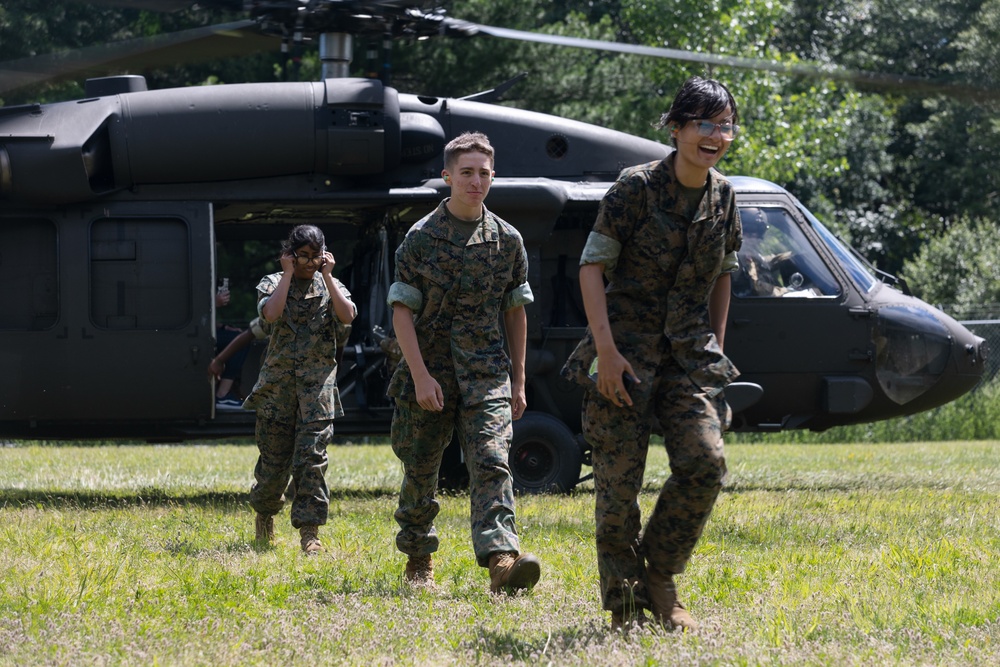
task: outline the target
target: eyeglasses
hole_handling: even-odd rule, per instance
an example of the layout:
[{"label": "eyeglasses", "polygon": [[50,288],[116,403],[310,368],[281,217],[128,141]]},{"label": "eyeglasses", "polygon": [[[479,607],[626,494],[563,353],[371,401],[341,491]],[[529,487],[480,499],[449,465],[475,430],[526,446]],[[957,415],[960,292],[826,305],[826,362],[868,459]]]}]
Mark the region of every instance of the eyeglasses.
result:
[{"label": "eyeglasses", "polygon": [[314,256],[299,255],[298,253],[294,252],[292,253],[298,265],[303,266],[313,263],[320,264],[323,259],[325,248],[318,255]]},{"label": "eyeglasses", "polygon": [[731,140],[735,138],[739,133],[740,127],[732,123],[724,123],[718,124],[703,120],[692,121],[699,135],[710,138],[717,128],[724,139]]}]

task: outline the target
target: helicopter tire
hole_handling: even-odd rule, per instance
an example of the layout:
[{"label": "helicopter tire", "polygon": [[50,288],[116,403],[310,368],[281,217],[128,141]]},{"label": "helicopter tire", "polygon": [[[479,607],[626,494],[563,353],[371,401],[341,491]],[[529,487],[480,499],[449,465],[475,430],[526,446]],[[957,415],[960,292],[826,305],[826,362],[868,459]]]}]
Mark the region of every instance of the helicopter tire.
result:
[{"label": "helicopter tire", "polygon": [[[579,481],[583,457],[579,441],[562,421],[546,413],[529,411],[519,420],[514,422],[512,443],[509,456],[514,492],[524,494],[535,494],[555,492],[567,492],[573,489]],[[459,492],[469,489],[469,473],[456,437],[444,452],[439,473],[438,488],[445,491]]]},{"label": "helicopter tire", "polygon": [[468,489],[470,478],[468,469],[462,455],[461,447],[458,441],[457,437],[453,437],[451,444],[445,449],[439,471],[438,488],[445,491],[460,492]]},{"label": "helicopter tire", "polygon": [[513,426],[513,437],[509,455],[509,461],[515,493],[534,494],[571,491],[579,481],[583,456],[580,446],[575,436],[561,420],[549,414],[535,411],[527,411]]}]

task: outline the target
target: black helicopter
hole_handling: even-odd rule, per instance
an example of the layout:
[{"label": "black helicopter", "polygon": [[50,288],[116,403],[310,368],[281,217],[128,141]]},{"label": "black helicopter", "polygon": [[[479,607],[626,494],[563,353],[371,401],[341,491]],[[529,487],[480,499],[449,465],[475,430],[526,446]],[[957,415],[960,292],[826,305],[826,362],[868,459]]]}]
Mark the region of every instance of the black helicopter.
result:
[{"label": "black helicopter", "polygon": [[[304,32],[316,35],[325,69],[322,81],[263,83],[148,90],[141,75],[88,79],[82,100],[0,108],[0,262],[9,283],[0,317],[0,437],[29,439],[130,438],[170,441],[252,434],[254,414],[216,411],[206,368],[216,349],[216,248],[238,256],[249,243],[277,243],[294,223],[320,225],[360,309],[342,363],[339,381],[347,415],[336,423],[338,434],[387,434],[392,412],[384,389],[396,358],[385,295],[392,278],[392,254],[407,228],[435,206],[448,191],[440,176],[444,143],[465,130],[479,130],[492,137],[500,166],[487,206],[519,228],[527,245],[535,303],[529,307],[528,413],[515,424],[510,460],[517,490],[531,492],[573,488],[589,455],[580,432],[580,389],[559,378],[559,369],[587,326],[576,280],[578,260],[602,196],[624,166],[663,158],[671,150],[663,144],[583,123],[493,104],[497,90],[459,100],[401,93],[375,79],[348,78],[352,35],[365,31],[394,34],[483,34],[516,39],[549,38],[449,19],[410,1],[246,2],[251,18],[216,30],[219,35],[254,34],[267,44]],[[835,236],[784,188],[752,177],[733,177],[747,237],[730,309],[727,351],[743,374],[727,391],[737,431],[819,430],[920,412],[952,400],[976,386],[984,371],[986,344],[950,317],[899,289]],[[117,67],[146,47],[132,43],[66,58],[0,62],[0,92],[48,78]],[[637,53],[784,70],[779,64],[727,62],[714,56],[635,47]],[[253,386],[261,351],[258,343],[244,369],[243,387]],[[629,45],[551,38],[569,46],[626,50]],[[441,475],[459,478],[464,465],[450,457]],[[152,0],[150,8],[173,9],[186,3]]]}]

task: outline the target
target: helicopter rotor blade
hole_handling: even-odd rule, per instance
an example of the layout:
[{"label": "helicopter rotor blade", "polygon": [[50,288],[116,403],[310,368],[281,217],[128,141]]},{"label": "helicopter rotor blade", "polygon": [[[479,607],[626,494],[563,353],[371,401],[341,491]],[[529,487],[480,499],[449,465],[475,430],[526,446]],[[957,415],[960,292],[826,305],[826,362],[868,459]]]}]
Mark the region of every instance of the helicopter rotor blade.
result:
[{"label": "helicopter rotor blade", "polygon": [[[426,4],[413,0],[321,0],[305,3],[300,0],[250,3],[239,0],[202,0],[201,7],[219,9],[249,9],[253,18],[239,21],[0,63],[0,94],[30,85],[85,75],[105,75],[111,72],[135,72],[162,66],[240,56],[278,49],[291,35],[308,35],[308,40],[324,32],[390,34],[401,37],[464,36],[488,35],[496,38],[660,58],[711,65],[773,72],[778,74],[846,81],[865,89],[881,91],[893,90],[926,95],[940,94],[977,101],[1000,101],[1000,90],[956,82],[877,72],[845,69],[837,66],[799,62],[786,62],[530,32],[480,24],[448,17],[439,9],[427,14],[415,6]],[[93,3],[171,12],[189,5],[192,0],[88,0]]]},{"label": "helicopter rotor blade", "polygon": [[281,39],[259,33],[257,22],[250,20],[237,21],[80,49],[59,52],[0,63],[0,94],[26,86],[91,74],[105,75],[109,71],[136,71],[175,64],[247,55],[280,48]]},{"label": "helicopter rotor blade", "polygon": [[196,2],[192,0],[77,0],[95,5],[169,13],[189,9],[195,6],[208,9],[221,9],[239,11],[243,8],[243,0],[200,0]]},{"label": "helicopter rotor blade", "polygon": [[959,83],[895,74],[846,69],[831,65],[819,65],[799,62],[791,63],[674,49],[545,34],[490,26],[453,19],[445,19],[445,28],[451,34],[465,36],[483,34],[498,38],[604,51],[698,63],[709,65],[774,72],[780,74],[839,80],[881,90],[888,88],[926,94],[943,94],[958,98],[984,101],[1000,99],[1000,90],[978,87]]}]

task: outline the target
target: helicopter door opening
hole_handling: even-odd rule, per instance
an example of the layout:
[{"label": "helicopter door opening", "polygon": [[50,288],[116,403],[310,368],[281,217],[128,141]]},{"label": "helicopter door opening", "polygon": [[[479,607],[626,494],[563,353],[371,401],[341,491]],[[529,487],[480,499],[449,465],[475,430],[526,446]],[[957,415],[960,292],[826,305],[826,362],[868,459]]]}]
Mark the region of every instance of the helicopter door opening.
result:
[{"label": "helicopter door opening", "polygon": [[114,204],[19,217],[5,213],[0,221],[0,243],[5,267],[18,285],[8,295],[11,306],[0,318],[0,395],[13,398],[0,404],[0,423],[19,423],[25,437],[88,437],[88,427],[94,425],[107,435],[109,424],[122,437],[158,437],[160,420],[210,418],[213,404],[205,370],[213,352],[212,307],[212,216],[209,204],[158,203],[154,204]]}]

